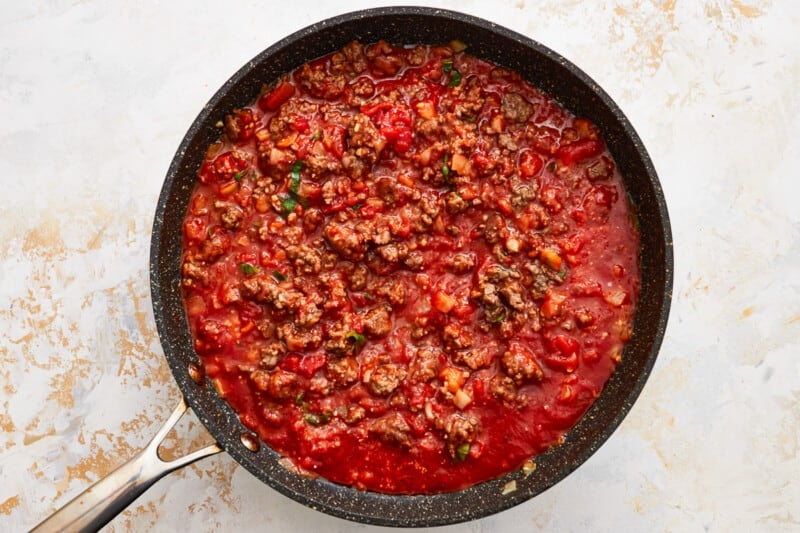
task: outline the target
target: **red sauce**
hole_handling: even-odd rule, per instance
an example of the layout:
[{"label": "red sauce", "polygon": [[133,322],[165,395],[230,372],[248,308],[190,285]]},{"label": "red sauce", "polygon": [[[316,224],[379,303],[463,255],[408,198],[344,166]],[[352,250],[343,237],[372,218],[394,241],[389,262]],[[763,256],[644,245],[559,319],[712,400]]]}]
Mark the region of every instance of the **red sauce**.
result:
[{"label": "red sauce", "polygon": [[507,473],[559,442],[596,399],[616,365],[630,333],[639,286],[638,238],[619,174],[596,126],[571,114],[519,76],[447,46],[399,48],[381,42],[367,47],[353,42],[338,53],[311,62],[264,89],[256,102],[225,117],[221,139],[210,147],[185,217],[182,288],[190,327],[205,375],[239,414],[243,424],[302,471],[343,484],[385,493],[431,493],[457,490]]}]

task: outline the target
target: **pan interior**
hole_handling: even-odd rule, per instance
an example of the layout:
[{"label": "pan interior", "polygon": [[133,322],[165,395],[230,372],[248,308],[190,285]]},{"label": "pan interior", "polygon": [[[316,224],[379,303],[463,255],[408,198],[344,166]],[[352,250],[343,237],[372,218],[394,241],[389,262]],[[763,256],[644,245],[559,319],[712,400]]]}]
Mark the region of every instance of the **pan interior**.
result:
[{"label": "pan interior", "polygon": [[[425,8],[381,8],[347,14],[312,25],[278,42],[257,56],[230,78],[202,110],[183,139],[169,168],[156,210],[151,247],[151,290],[157,327],[170,368],[189,405],[221,445],[237,461],[264,482],[288,496],[315,509],[350,520],[380,525],[413,527],[450,524],[487,516],[523,502],[551,487],[589,458],[613,433],[641,391],[655,361],[667,322],[672,286],[672,242],[667,211],[655,170],[637,134],[617,106],[594,81],[566,60],[536,42],[484,20],[449,11]],[[518,472],[454,493],[414,496],[392,496],[363,491],[297,475],[281,466],[277,454],[264,445],[254,454],[241,443],[240,436],[245,429],[229,405],[216,394],[211,386],[199,386],[188,377],[188,364],[197,361],[184,312],[180,291],[182,222],[206,148],[220,135],[215,124],[234,108],[253,100],[264,82],[270,82],[307,61],[339,49],[354,39],[367,43],[381,39],[400,44],[436,44],[458,39],[468,44],[468,53],[516,71],[577,115],[586,117],[598,125],[619,167],[632,204],[639,217],[640,241],[641,291],[637,307],[632,339],[624,350],[622,361],[589,411],[567,435],[564,443],[535,458],[536,469],[527,477]],[[503,489],[510,480],[516,481],[516,490],[502,495]]]}]

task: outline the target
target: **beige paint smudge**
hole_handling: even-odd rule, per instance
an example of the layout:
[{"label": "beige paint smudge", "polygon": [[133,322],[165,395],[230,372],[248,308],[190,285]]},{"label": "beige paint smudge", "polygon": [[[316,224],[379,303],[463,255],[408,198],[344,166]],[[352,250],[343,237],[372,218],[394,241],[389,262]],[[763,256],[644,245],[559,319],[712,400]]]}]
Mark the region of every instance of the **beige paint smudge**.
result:
[{"label": "beige paint smudge", "polygon": [[20,500],[19,496],[13,496],[0,503],[0,513],[1,513],[7,516],[11,514],[12,511],[20,505]]}]

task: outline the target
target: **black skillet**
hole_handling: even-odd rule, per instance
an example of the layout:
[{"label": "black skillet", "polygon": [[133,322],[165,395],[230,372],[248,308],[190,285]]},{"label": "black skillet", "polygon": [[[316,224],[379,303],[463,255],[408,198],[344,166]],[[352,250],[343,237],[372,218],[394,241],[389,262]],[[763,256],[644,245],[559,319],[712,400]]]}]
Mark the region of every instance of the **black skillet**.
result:
[{"label": "black skillet", "polygon": [[[348,520],[390,526],[433,526],[461,522],[493,514],[530,499],[564,478],[590,457],[612,434],[636,400],[655,362],[667,322],[671,299],[673,263],[671,231],[664,198],[653,164],[634,129],[611,98],[581,70],[540,43],[484,20],[451,11],[416,7],[388,7],[349,13],[314,24],[269,47],[235,73],[209,101],[186,133],[169,168],[157,206],[151,244],[151,288],[155,319],[165,355],[185,400],[218,443],[169,464],[156,457],[159,441],[186,409],[184,401],[148,447],[128,463],[85,492],[39,526],[43,531],[68,527],[100,527],[163,475],[188,463],[223,449],[256,477],[282,493],[310,507]],[[234,411],[205,383],[198,384],[190,378],[189,366],[197,362],[180,295],[182,221],[206,148],[220,135],[216,124],[233,108],[252,102],[262,85],[314,58],[333,52],[356,38],[366,44],[381,39],[398,44],[438,44],[457,39],[467,44],[469,53],[516,71],[552,96],[576,115],[586,117],[598,125],[617,163],[638,218],[641,237],[640,258],[642,283],[631,342],[625,347],[621,363],[590,410],[567,435],[564,443],[535,458],[536,469],[527,476],[518,471],[462,491],[435,495],[399,496],[360,491],[321,480],[302,477],[281,466],[279,456],[266,446],[256,449]]]}]

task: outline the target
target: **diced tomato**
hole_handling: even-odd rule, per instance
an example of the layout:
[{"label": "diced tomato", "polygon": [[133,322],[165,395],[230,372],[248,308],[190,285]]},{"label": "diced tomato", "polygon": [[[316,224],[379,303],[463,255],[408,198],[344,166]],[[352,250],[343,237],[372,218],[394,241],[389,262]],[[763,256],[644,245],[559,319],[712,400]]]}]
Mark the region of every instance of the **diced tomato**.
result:
[{"label": "diced tomato", "polygon": [[294,94],[295,90],[294,86],[290,83],[286,81],[282,82],[268,94],[259,99],[258,104],[262,111],[275,111]]},{"label": "diced tomato", "polygon": [[251,109],[246,108],[244,109],[237,109],[226,118],[226,133],[231,141],[237,143],[245,142],[253,137],[256,124],[256,117]]},{"label": "diced tomato", "polygon": [[337,159],[341,159],[345,150],[345,139],[346,131],[343,127],[335,125],[328,125],[323,130],[322,142],[327,151],[334,155]]},{"label": "diced tomato", "polygon": [[184,223],[184,232],[188,241],[191,243],[200,243],[206,238],[206,224],[203,218],[196,217],[195,218],[187,219]]},{"label": "diced tomato", "polygon": [[603,151],[604,147],[602,141],[598,139],[582,139],[571,143],[560,146],[556,153],[557,158],[565,165],[570,165],[575,162],[581,162],[593,157],[600,155]]},{"label": "diced tomato", "polygon": [[248,161],[233,151],[229,151],[217,156],[214,160],[205,160],[198,177],[201,182],[207,184],[212,184],[220,182],[227,182],[233,179],[237,173],[243,171],[248,168]]},{"label": "diced tomato", "polygon": [[564,355],[568,355],[576,353],[579,348],[579,343],[572,337],[565,335],[557,335],[550,340],[552,346]]},{"label": "diced tomato", "polygon": [[323,353],[318,354],[311,354],[304,357],[299,361],[297,373],[307,378],[312,377],[315,372],[321,368],[324,367],[327,362],[327,356]]},{"label": "diced tomato", "polygon": [[524,178],[529,178],[538,174],[541,170],[543,166],[543,162],[541,157],[532,151],[527,151],[522,153],[519,160],[519,173]]}]

